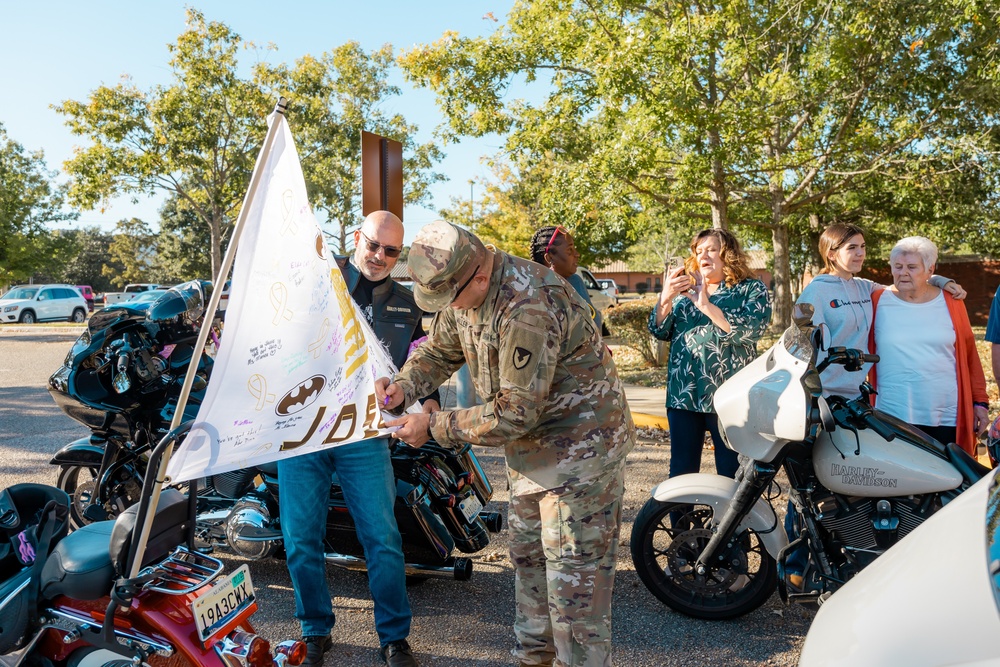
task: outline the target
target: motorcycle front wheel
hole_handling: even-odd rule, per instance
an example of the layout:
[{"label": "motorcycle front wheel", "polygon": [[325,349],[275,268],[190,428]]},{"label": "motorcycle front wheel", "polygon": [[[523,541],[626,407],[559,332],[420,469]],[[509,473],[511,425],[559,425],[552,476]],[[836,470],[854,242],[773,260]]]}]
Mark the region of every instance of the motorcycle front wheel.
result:
[{"label": "motorcycle front wheel", "polygon": [[634,523],[631,538],[631,554],[639,579],[658,599],[673,609],[691,617],[710,620],[730,619],[746,614],[762,605],[777,588],[777,566],[755,531],[748,529],[736,535],[731,546],[723,548],[722,559],[701,575],[694,565],[712,535],[714,508],[708,505],[662,502],[651,498],[642,507]]},{"label": "motorcycle front wheel", "polygon": [[71,500],[69,515],[71,527],[77,529],[92,522],[84,516],[84,511],[91,502],[96,490],[97,480],[99,469],[95,467],[65,465],[60,468],[57,484],[58,488],[67,493]]}]

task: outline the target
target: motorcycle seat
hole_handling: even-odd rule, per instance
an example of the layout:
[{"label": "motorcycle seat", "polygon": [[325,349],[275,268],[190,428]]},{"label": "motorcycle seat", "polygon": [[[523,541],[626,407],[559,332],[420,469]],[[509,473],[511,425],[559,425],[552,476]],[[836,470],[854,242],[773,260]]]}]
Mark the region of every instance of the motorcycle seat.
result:
[{"label": "motorcycle seat", "polygon": [[41,597],[47,600],[62,595],[78,600],[95,600],[107,595],[111,591],[114,579],[114,572],[109,547],[114,521],[101,521],[84,526],[65,537],[57,544],[44,564],[41,577]]}]

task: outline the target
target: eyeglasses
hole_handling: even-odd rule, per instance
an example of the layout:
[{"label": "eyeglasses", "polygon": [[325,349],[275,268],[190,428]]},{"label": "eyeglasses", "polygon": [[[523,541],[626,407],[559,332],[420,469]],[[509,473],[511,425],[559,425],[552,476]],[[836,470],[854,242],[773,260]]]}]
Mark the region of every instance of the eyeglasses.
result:
[{"label": "eyeglasses", "polygon": [[368,251],[373,253],[377,253],[379,249],[383,249],[386,257],[395,258],[399,256],[402,250],[401,248],[393,246],[382,244],[372,240],[359,230],[359,233],[365,240]]},{"label": "eyeglasses", "polygon": [[481,264],[476,266],[476,268],[467,280],[459,287],[450,303],[454,303],[467,286],[471,283],[478,273],[479,269],[481,268]]},{"label": "eyeglasses", "polygon": [[548,253],[556,239],[557,236],[561,231],[565,237],[566,231],[561,227],[556,227],[552,234],[544,252]]}]

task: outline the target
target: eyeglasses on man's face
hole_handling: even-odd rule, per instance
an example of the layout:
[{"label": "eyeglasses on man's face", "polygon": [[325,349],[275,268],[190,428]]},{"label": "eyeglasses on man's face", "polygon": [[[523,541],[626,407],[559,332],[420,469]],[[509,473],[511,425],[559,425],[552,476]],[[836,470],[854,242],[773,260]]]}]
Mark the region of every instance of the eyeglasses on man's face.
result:
[{"label": "eyeglasses on man's face", "polygon": [[384,253],[386,257],[395,258],[399,256],[403,248],[382,244],[372,240],[359,230],[359,234],[364,238],[368,251],[372,253],[377,253],[379,249],[383,249]]}]

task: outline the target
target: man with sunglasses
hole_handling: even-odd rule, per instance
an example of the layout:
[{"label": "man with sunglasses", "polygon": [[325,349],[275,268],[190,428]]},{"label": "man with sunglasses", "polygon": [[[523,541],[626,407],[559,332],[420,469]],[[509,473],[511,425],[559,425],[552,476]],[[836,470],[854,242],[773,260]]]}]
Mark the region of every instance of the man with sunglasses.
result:
[{"label": "man with sunglasses", "polygon": [[[324,654],[334,645],[330,635],[335,619],[327,583],[323,539],[325,532],[327,500],[332,476],[336,471],[365,553],[381,657],[391,667],[414,667],[418,666],[407,642],[412,617],[406,591],[402,543],[393,512],[396,489],[387,439],[376,438],[283,460],[278,463],[280,484],[296,492],[281,500],[282,529],[287,551],[287,564],[295,592],[296,612],[307,647],[306,667],[322,665]],[[424,336],[420,312],[410,291],[388,277],[400,256],[404,236],[402,221],[386,210],[371,213],[354,235],[355,251],[351,258],[337,257],[349,292],[398,367],[402,366],[411,347]],[[437,392],[429,393],[422,406],[427,413],[440,408]]]},{"label": "man with sunglasses", "polygon": [[440,220],[421,229],[411,247],[407,262],[417,304],[425,311],[436,312],[427,341],[419,347],[395,377],[376,380],[376,399],[390,409],[400,409],[445,382],[460,365],[467,361],[483,405],[428,414],[409,414],[386,424],[399,427],[396,436],[418,448],[432,437],[444,447],[467,443],[504,448],[508,471],[510,556],[515,568],[515,657],[524,665],[607,667],[611,665],[611,601],[620,523],[625,457],[634,445],[635,428],[614,363],[588,308],[569,284],[548,268],[486,246],[470,232]]}]

